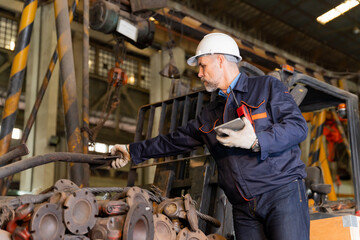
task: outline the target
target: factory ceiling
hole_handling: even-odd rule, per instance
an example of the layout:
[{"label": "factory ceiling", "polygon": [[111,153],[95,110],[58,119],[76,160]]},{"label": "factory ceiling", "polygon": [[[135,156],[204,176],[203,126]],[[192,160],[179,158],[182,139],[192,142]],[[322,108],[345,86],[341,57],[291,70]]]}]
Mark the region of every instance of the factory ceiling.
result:
[{"label": "factory ceiling", "polygon": [[211,26],[214,22],[218,22],[235,30],[242,34],[249,36],[262,42],[283,50],[290,54],[328,70],[336,72],[358,72],[360,68],[360,4],[344,14],[324,25],[320,24],[316,20],[317,17],[340,4],[344,0],[320,0],[316,1],[310,0],[231,0],[214,1],[210,0],[173,0],[178,4],[201,14],[212,20],[205,23]]}]

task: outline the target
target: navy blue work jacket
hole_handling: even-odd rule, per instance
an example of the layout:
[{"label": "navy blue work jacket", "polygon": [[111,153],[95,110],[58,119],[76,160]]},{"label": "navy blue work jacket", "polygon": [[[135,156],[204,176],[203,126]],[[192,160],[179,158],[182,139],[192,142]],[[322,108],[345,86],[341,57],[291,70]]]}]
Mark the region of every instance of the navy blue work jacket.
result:
[{"label": "navy blue work jacket", "polygon": [[246,149],[226,147],[217,141],[214,127],[237,117],[236,112],[237,107],[232,94],[228,95],[227,99],[221,96],[204,107],[196,119],[189,121],[187,125],[167,135],[160,135],[152,139],[130,144],[130,152],[133,163],[137,164],[149,158],[156,158],[180,154],[206,144],[218,167],[218,183],[225,193],[232,204],[236,204],[251,199],[255,196],[269,191],[295,180],[306,176],[304,163],[300,159],[300,151],[299,144],[307,137],[307,124],[293,98],[282,82],[272,76],[249,77],[245,74],[241,74],[240,78],[233,90],[238,102],[247,106],[254,121],[255,130],[262,151],[256,153]]}]

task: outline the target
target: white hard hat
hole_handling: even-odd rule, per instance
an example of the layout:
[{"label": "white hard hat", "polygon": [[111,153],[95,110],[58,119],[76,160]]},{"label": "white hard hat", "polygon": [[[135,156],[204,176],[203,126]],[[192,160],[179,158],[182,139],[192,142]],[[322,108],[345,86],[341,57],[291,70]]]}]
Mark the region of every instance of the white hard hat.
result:
[{"label": "white hard hat", "polygon": [[197,58],[204,55],[213,54],[221,54],[234,56],[237,60],[237,62],[241,61],[242,57],[240,56],[240,52],[238,47],[234,39],[231,37],[225,34],[221,33],[212,33],[205,35],[201,41],[200,42],[196,50],[196,55],[191,57],[187,60],[188,65],[192,66],[196,66],[197,64]]}]

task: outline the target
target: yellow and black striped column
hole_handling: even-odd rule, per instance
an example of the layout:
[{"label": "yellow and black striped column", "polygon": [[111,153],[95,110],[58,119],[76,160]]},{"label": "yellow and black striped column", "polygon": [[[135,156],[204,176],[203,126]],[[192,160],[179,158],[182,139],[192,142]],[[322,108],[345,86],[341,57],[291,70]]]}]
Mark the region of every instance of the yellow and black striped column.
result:
[{"label": "yellow and black striped column", "polygon": [[24,2],[24,6],[20,22],[19,30],[14,55],[10,76],[9,85],[7,94],[7,98],[5,104],[2,116],[1,130],[0,135],[0,155],[5,154],[8,150],[10,145],[13,128],[15,123],[17,110],[22,88],[23,81],[26,70],[26,64],[28,56],[29,45],[35,16],[38,3],[37,0],[27,0]]},{"label": "yellow and black striped column", "polygon": [[[44,76],[42,84],[38,93],[37,96],[35,103],[31,112],[28,120],[23,132],[21,143],[24,144],[26,143],[32,127],[34,123],[41,103],[46,91],[48,85],[52,75],[54,69],[58,59],[58,55],[57,46],[54,51],[46,72],[45,76]],[[78,0],[75,0],[72,5],[71,10],[69,14],[69,19],[71,23],[78,4]]]},{"label": "yellow and black striped column", "polygon": [[[77,105],[76,88],[75,72],[71,36],[71,32],[69,18],[69,14],[67,8],[67,0],[55,0],[54,5],[56,21],[56,27],[58,42],[58,52],[60,61],[61,79],[61,87],[65,118],[65,130],[67,139],[68,151],[73,152],[81,153],[82,151],[81,135],[79,126],[78,103]],[[82,164],[76,163],[70,163],[69,176],[70,174],[70,180],[81,187],[88,184],[83,182],[85,173],[82,167]]]},{"label": "yellow and black striped column", "polygon": [[318,162],[320,153],[320,149],[322,142],[323,130],[325,122],[326,116],[326,112],[327,111],[323,110],[319,112],[314,117],[311,122],[312,125],[311,130],[311,134],[310,151],[308,161],[308,165],[311,166],[315,165]]}]

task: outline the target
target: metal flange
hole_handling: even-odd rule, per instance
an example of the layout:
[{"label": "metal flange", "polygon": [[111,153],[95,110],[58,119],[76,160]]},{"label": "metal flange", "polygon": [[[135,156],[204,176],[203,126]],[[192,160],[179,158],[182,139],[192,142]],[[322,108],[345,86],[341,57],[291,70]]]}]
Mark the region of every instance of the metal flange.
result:
[{"label": "metal flange", "polygon": [[154,240],[176,240],[176,232],[174,227],[172,223],[169,218],[162,214],[155,214],[153,215],[154,223],[154,232],[155,230]]},{"label": "metal flange", "polygon": [[178,234],[176,240],[208,240],[207,236],[201,231],[200,230],[194,231],[196,232],[191,231],[187,228],[183,228]]},{"label": "metal flange", "polygon": [[228,240],[226,238],[218,234],[209,234],[211,235],[207,235],[208,240]]},{"label": "metal flange", "polygon": [[137,203],[142,202],[146,203],[150,208],[152,205],[150,201],[150,197],[148,193],[142,189],[138,187],[131,187],[126,193],[126,202],[129,206],[130,207],[134,206]]},{"label": "metal flange", "polygon": [[196,231],[199,229],[198,224],[198,217],[196,211],[195,206],[191,197],[190,194],[186,194],[184,197],[184,204],[187,217],[191,230]]},{"label": "metal flange", "polygon": [[64,221],[67,228],[71,233],[76,234],[84,234],[88,232],[92,228],[93,228],[96,222],[96,216],[98,213],[98,206],[95,198],[93,194],[88,191],[83,189],[79,189],[68,196],[65,201],[63,206],[64,208]]},{"label": "metal flange", "polygon": [[62,209],[56,204],[48,203],[44,203],[37,206],[32,214],[32,218],[30,222],[30,230],[32,238],[33,239],[60,240],[64,238],[65,232],[65,227],[63,223]]},{"label": "metal flange", "polygon": [[79,189],[80,189],[76,184],[71,181],[67,179],[61,179],[57,181],[54,186],[54,189],[58,191],[71,192],[75,191]]},{"label": "metal flange", "polygon": [[154,226],[153,215],[151,209],[147,204],[143,202],[139,202],[132,206],[127,213],[125,222],[123,230],[123,240],[154,240]]}]

